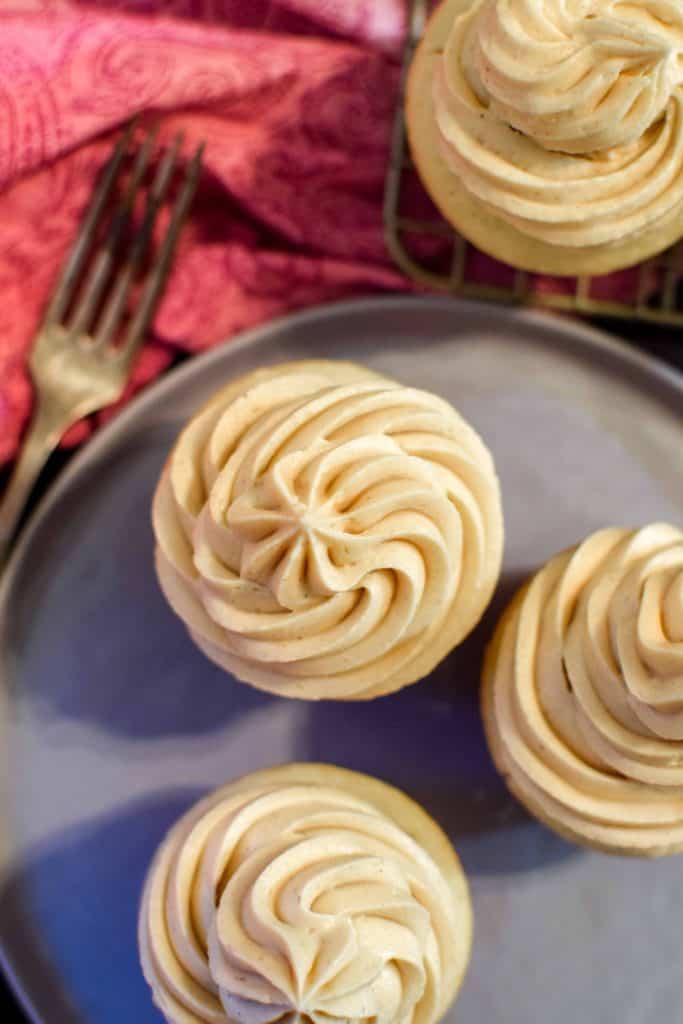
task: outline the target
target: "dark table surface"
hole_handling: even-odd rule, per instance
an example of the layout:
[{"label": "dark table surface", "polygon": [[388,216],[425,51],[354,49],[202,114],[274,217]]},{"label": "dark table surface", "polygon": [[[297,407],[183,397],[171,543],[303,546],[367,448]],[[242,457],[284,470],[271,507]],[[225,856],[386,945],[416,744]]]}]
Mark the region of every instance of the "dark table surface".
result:
[{"label": "dark table surface", "polygon": [[[594,321],[595,325],[620,336],[635,346],[676,367],[683,372],[683,330],[670,330],[638,323]],[[7,1024],[26,1024],[26,1018],[19,1009],[9,990],[0,976],[0,1020]],[[67,455],[59,452],[52,460],[40,481],[37,495],[46,488],[68,459]]]}]

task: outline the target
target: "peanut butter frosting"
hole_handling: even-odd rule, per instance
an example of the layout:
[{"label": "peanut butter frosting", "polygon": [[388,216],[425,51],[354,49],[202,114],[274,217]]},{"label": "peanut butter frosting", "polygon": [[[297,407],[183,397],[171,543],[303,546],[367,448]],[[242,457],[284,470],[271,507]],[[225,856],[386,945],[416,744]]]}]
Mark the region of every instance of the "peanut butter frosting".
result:
[{"label": "peanut butter frosting", "polygon": [[[342,788],[309,781],[296,781],[295,765],[229,783],[196,805],[167,835],[150,868],[141,904],[139,938],[143,970],[155,1001],[169,1024],[269,1024],[273,1022],[428,1024],[439,1020],[456,994],[470,953],[471,923],[467,886],[459,867],[456,885],[446,879],[431,856],[375,805]],[[287,774],[279,785],[278,770]]]},{"label": "peanut butter frosting", "polygon": [[550,244],[571,247],[588,247],[620,242],[652,227],[683,203],[683,7],[670,0],[493,0],[474,0],[455,20],[434,78],[435,111],[443,155],[450,168],[470,193],[522,233]]},{"label": "peanut butter frosting", "polygon": [[653,524],[638,530],[606,529],[589,536],[581,545],[552,559],[517,596],[501,621],[487,657],[484,675],[484,711],[492,752],[511,788],[535,814],[567,836],[607,850],[648,856],[683,850],[683,531],[667,524]]},{"label": "peanut butter frosting", "polygon": [[219,393],[183,432],[160,479],[153,510],[158,578],[169,602],[206,654],[233,675],[258,687],[286,696],[308,698],[371,698],[422,678],[475,626],[490,598],[500,571],[503,535],[499,488],[491,456],[478,435],[446,401],[426,392],[403,386],[352,364],[313,361],[271,367],[241,378]]}]

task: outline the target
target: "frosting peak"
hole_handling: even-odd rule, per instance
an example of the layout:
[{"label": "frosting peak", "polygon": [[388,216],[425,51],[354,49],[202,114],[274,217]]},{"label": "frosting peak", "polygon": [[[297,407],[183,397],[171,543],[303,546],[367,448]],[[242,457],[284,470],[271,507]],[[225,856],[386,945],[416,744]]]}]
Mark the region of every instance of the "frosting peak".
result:
[{"label": "frosting peak", "polygon": [[469,944],[469,919],[458,920],[458,905],[446,879],[430,856],[377,807],[345,790],[295,781],[282,785],[257,778],[227,785],[198,804],[169,832],[150,869],[142,902],[139,937],[144,974],[168,1024],[268,1024],[278,1021],[402,1024],[432,1024],[442,1015],[465,966]]},{"label": "frosting peak", "polygon": [[502,523],[498,485],[490,455],[477,435],[445,401],[425,392],[399,385],[360,368],[331,362],[290,365],[257,372],[225,389],[184,431],[161,478],[154,505],[158,573],[163,590],[197,642],[211,658],[243,680],[284,695],[314,698],[364,698],[397,689],[425,675],[475,624],[489,600],[498,575],[502,551]]},{"label": "frosting peak", "polygon": [[549,244],[577,248],[619,243],[647,231],[683,203],[683,9],[668,0],[488,0],[449,0],[457,11],[442,55],[437,61],[433,87],[435,115],[444,160],[469,192],[521,233]]},{"label": "frosting peak", "polygon": [[540,816],[571,836],[608,849],[649,854],[683,850],[683,531],[665,524],[654,524],[639,530],[606,529],[590,536],[574,550],[557,555],[529,583],[503,617],[486,660],[485,675],[486,715],[494,754],[515,792]]},{"label": "frosting peak", "polygon": [[[448,572],[456,569],[449,561],[448,542],[457,548],[457,526],[445,495],[434,495],[429,478],[418,460],[410,457],[390,438],[379,434],[330,445],[314,444],[308,449],[282,456],[255,484],[237,498],[228,511],[227,522],[241,542],[240,576],[268,587],[280,605],[291,610],[311,606],[318,599],[355,590],[372,565],[385,568],[387,552],[381,550],[393,537],[385,518],[428,507],[436,520],[442,520],[447,546],[439,549]],[[375,525],[385,519],[384,528]]]},{"label": "frosting peak", "polygon": [[611,0],[484,0],[471,26],[465,43],[464,62],[466,75],[477,96],[498,118],[549,150],[587,154],[636,142],[662,115],[675,87],[683,81],[683,13],[678,6],[657,0],[635,4]]}]

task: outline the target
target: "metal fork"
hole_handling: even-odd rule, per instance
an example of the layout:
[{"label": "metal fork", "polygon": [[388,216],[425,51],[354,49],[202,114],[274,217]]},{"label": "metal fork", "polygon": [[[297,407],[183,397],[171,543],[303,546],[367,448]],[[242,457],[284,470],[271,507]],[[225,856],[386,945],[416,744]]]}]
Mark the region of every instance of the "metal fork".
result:
[{"label": "metal fork", "polygon": [[[33,419],[0,507],[0,564],[6,556],[36,478],[65,431],[78,420],[116,401],[123,393],[133,361],[161,297],[181,229],[200,176],[203,144],[197,149],[187,167],[164,237],[146,277],[135,309],[127,311],[130,294],[149,245],[157,215],[171,184],[183,139],[179,134],[160,162],[148,194],[142,223],[123,254],[119,252],[156,140],[156,131],[147,134],[135,157],[128,186],[113,213],[103,242],[95,248],[95,241],[120,174],[136,125],[131,123],[121,137],[108,160],[54,292],[49,302],[32,349],[29,365],[36,395]],[[117,255],[125,257],[116,270]]]}]

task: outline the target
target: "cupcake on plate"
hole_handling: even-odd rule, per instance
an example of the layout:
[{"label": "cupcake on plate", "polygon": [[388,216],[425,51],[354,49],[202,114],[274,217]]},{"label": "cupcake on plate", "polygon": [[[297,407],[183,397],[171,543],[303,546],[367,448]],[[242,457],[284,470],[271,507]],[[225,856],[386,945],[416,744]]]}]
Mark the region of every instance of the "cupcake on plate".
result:
[{"label": "cupcake on plate", "polygon": [[339,362],[310,361],[264,368],[234,381],[216,395],[183,431],[161,476],[153,506],[157,572],[164,593],[202,651],[240,680],[285,697],[367,699],[394,691],[425,676],[475,626],[490,599],[500,572],[503,534],[499,488],[491,456],[478,435],[446,401],[426,392],[400,385],[358,366]]},{"label": "cupcake on plate", "polygon": [[683,530],[662,523],[636,530],[606,529],[593,534],[577,547],[554,557],[516,596],[502,618],[486,656],[483,677],[483,712],[488,739],[495,762],[513,792],[538,818],[568,838],[608,852],[652,856],[683,851]]},{"label": "cupcake on plate", "polygon": [[433,1024],[444,1015],[460,988],[470,955],[472,920],[467,884],[457,857],[438,825],[407,796],[378,780],[326,765],[286,765],[249,775],[219,789],[196,805],[173,827],[161,845],[148,873],[139,916],[139,942],[143,970],[155,1002],[169,1024],[268,1024],[276,1021],[327,1024],[331,1021]]},{"label": "cupcake on plate", "polygon": [[445,0],[430,21],[412,66],[407,95],[407,121],[412,150],[422,180],[445,216],[462,234],[486,252],[521,268],[558,274],[598,274],[632,265],[675,243],[683,233],[683,6],[658,0],[625,3],[620,0]]}]

